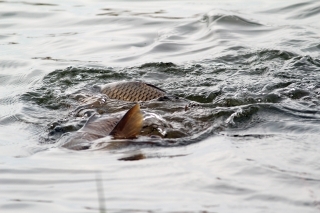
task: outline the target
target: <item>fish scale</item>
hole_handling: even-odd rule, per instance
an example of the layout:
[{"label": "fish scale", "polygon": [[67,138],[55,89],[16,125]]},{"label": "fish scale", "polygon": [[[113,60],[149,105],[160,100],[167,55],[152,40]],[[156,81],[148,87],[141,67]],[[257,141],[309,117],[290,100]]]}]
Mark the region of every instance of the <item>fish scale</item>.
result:
[{"label": "fish scale", "polygon": [[146,101],[166,96],[166,92],[152,85],[142,82],[116,82],[114,83],[107,84],[103,86],[102,85],[101,92],[105,94],[110,98],[115,99],[129,101],[135,102],[136,101]]}]

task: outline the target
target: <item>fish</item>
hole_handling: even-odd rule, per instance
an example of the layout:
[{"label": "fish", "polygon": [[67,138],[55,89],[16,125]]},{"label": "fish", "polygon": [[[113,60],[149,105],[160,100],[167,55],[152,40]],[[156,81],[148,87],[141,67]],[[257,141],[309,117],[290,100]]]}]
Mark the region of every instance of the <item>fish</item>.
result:
[{"label": "fish", "polygon": [[116,82],[107,84],[103,86],[101,86],[101,88],[100,92],[106,95],[111,99],[114,99],[128,101],[132,102],[143,101],[149,101],[155,99],[167,98],[167,93],[163,90],[153,85],[144,82],[136,81],[125,81],[123,82]]},{"label": "fish", "polygon": [[137,102],[132,108],[127,111],[123,117],[99,117],[95,114],[91,116],[82,128],[75,132],[65,135],[61,136],[60,146],[68,149],[77,150],[81,150],[88,149],[94,141],[107,136],[110,136],[114,139],[132,139],[136,138],[139,134],[142,128],[143,120],[143,116],[140,110],[140,106]]},{"label": "fish", "polygon": [[[90,117],[82,128],[75,132],[69,132],[60,137],[60,146],[70,149],[79,150],[93,148],[96,143],[110,140],[104,137],[110,136],[114,139],[132,139],[138,136],[146,136],[152,138],[157,137],[162,138],[167,136],[172,137],[171,125],[160,116],[147,111],[141,112],[139,103],[130,109],[121,119],[114,116],[113,112],[121,110],[128,107],[134,102],[139,102],[144,101],[143,105],[152,108],[158,106],[162,102],[168,100],[177,100],[180,99],[155,86],[141,81],[123,81],[106,84],[102,86],[94,87],[94,93],[90,94],[81,94],[76,97],[80,102],[87,103],[76,108],[72,113],[76,117],[82,117],[86,116]],[[119,104],[119,100],[127,101]],[[94,95],[97,91],[100,94]],[[108,111],[108,115],[103,113]],[[100,117],[96,114],[102,114]],[[154,102],[149,100],[157,100]]]},{"label": "fish", "polygon": [[140,81],[123,81],[119,82],[115,82],[106,84],[101,86],[95,85],[93,87],[93,93],[88,94],[84,93],[72,95],[74,100],[79,101],[81,105],[77,107],[73,110],[73,114],[77,116],[82,116],[89,109],[105,111],[109,111],[109,109],[112,105],[119,106],[119,104],[127,104],[125,103],[119,103],[118,101],[133,102],[147,102],[152,100],[161,101],[176,101],[180,98],[169,93],[151,84]]}]

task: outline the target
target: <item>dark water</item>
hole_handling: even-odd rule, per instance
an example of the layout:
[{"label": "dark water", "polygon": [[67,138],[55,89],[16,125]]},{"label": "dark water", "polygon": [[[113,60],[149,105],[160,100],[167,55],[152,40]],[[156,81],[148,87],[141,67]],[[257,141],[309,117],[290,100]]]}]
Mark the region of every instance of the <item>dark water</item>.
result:
[{"label": "dark water", "polygon": [[[320,212],[320,206],[320,81],[320,2],[316,1],[151,1],[0,1],[0,195],[0,212],[102,212],[103,207],[108,212]],[[179,97],[179,102],[155,101],[142,104],[142,110],[157,127],[153,133],[165,137],[152,139],[145,137],[138,138],[135,143],[109,150],[88,151],[74,151],[63,149],[57,145],[61,134],[78,130],[87,119],[86,114],[93,111],[101,113],[120,113],[133,106],[124,102],[108,101],[105,105],[94,108],[85,108],[75,111],[77,107],[84,104],[77,97],[82,96],[98,98],[102,95],[94,91],[95,86],[122,80],[141,80],[155,85]],[[130,161],[118,160],[141,155],[146,156],[144,160]]]}]

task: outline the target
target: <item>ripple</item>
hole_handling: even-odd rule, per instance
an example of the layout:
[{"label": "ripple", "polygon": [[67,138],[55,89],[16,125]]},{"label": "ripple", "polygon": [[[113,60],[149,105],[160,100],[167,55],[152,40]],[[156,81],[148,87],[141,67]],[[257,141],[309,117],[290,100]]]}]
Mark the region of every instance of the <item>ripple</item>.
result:
[{"label": "ripple", "polygon": [[[248,0],[244,2],[230,1],[164,2],[146,1],[142,2],[122,1],[105,2],[75,1],[62,2],[1,1],[1,32],[0,89],[0,153],[1,174],[0,182],[7,199],[0,200],[0,207],[9,212],[26,211],[34,212],[48,210],[54,212],[72,212],[101,211],[98,206],[96,172],[101,172],[101,181],[108,212],[231,212],[237,211],[256,212],[312,212],[319,209],[319,151],[320,91],[319,30],[318,24],[319,2],[294,0],[290,2]],[[148,82],[178,97],[175,101],[155,101],[139,103],[149,122],[144,129],[159,137],[142,136],[133,141],[112,141],[115,150],[99,149],[76,152],[59,148],[57,143],[63,134],[78,131],[84,124],[90,114],[121,115],[129,108],[130,104],[112,100],[98,106],[92,107],[82,100],[92,101],[106,98],[97,92],[96,87],[110,82],[140,80]]]},{"label": "ripple", "polygon": [[5,69],[14,69],[24,67],[28,65],[29,63],[25,61],[9,60],[0,60],[0,69],[4,70]]},{"label": "ripple", "polygon": [[51,16],[53,15],[47,12],[43,13],[39,12],[35,13],[33,13],[22,11],[12,11],[8,12],[0,12],[0,17],[3,19],[20,18],[26,18],[31,19],[42,18]]},{"label": "ripple", "polygon": [[312,6],[301,11],[298,11],[302,13],[292,16],[291,17],[291,18],[300,19],[306,18],[310,18],[310,17],[319,15],[320,10],[320,6],[318,5],[312,5]]},{"label": "ripple", "polygon": [[44,3],[40,3],[26,2],[21,2],[24,4],[36,6],[59,6],[56,4]]},{"label": "ripple", "polygon": [[220,25],[233,25],[237,27],[248,27],[252,26],[255,27],[259,26],[263,26],[262,24],[252,21],[250,21],[246,19],[236,15],[219,15],[221,14],[214,15],[210,15],[213,14],[209,12],[208,14],[204,16],[202,20],[208,24],[209,25],[211,25],[213,23]]},{"label": "ripple", "polygon": [[297,3],[287,6],[273,9],[269,10],[263,11],[263,13],[271,13],[278,14],[276,13],[286,14],[289,20],[290,19],[306,19],[311,18],[318,15],[320,10],[320,7],[318,2],[314,1],[308,1],[310,2]]},{"label": "ripple", "polygon": [[313,3],[309,2],[304,2],[302,3],[297,3],[287,6],[275,9],[273,9],[265,11],[267,13],[272,12],[276,13],[281,12],[291,12],[295,10],[300,9]]}]

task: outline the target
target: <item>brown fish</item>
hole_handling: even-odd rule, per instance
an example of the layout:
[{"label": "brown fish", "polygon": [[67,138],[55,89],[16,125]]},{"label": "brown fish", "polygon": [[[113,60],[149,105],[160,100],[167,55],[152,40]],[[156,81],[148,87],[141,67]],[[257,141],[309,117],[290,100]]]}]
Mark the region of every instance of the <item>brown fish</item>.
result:
[{"label": "brown fish", "polygon": [[122,118],[98,117],[95,115],[92,116],[81,129],[74,133],[72,133],[66,137],[62,137],[61,146],[70,149],[78,150],[85,149],[89,148],[92,142],[97,139],[105,137],[109,135],[116,139],[131,139],[136,138],[139,134],[141,130],[143,121],[143,117],[140,108],[139,104],[137,104],[129,110],[127,112]]},{"label": "brown fish", "polygon": [[[73,98],[82,103],[85,103],[85,105],[81,105],[74,110],[74,115],[83,115],[84,110],[89,109],[98,109],[104,111],[106,110],[106,106],[113,104],[113,101],[117,101],[119,100],[131,102],[145,101],[154,100],[162,101],[169,100],[176,100],[180,98],[175,96],[174,96],[155,86],[150,84],[138,81],[124,81],[118,82],[111,83],[101,86],[94,86],[94,92],[100,92],[100,94],[76,94]],[[115,104],[119,104],[118,102]]]},{"label": "brown fish", "polygon": [[153,85],[146,83],[137,81],[134,81],[130,82],[120,82],[110,83],[105,85],[101,87],[101,92],[107,95],[109,98],[114,99],[136,102],[137,101],[148,101],[154,99],[161,98],[166,96],[166,92],[163,90]]}]

